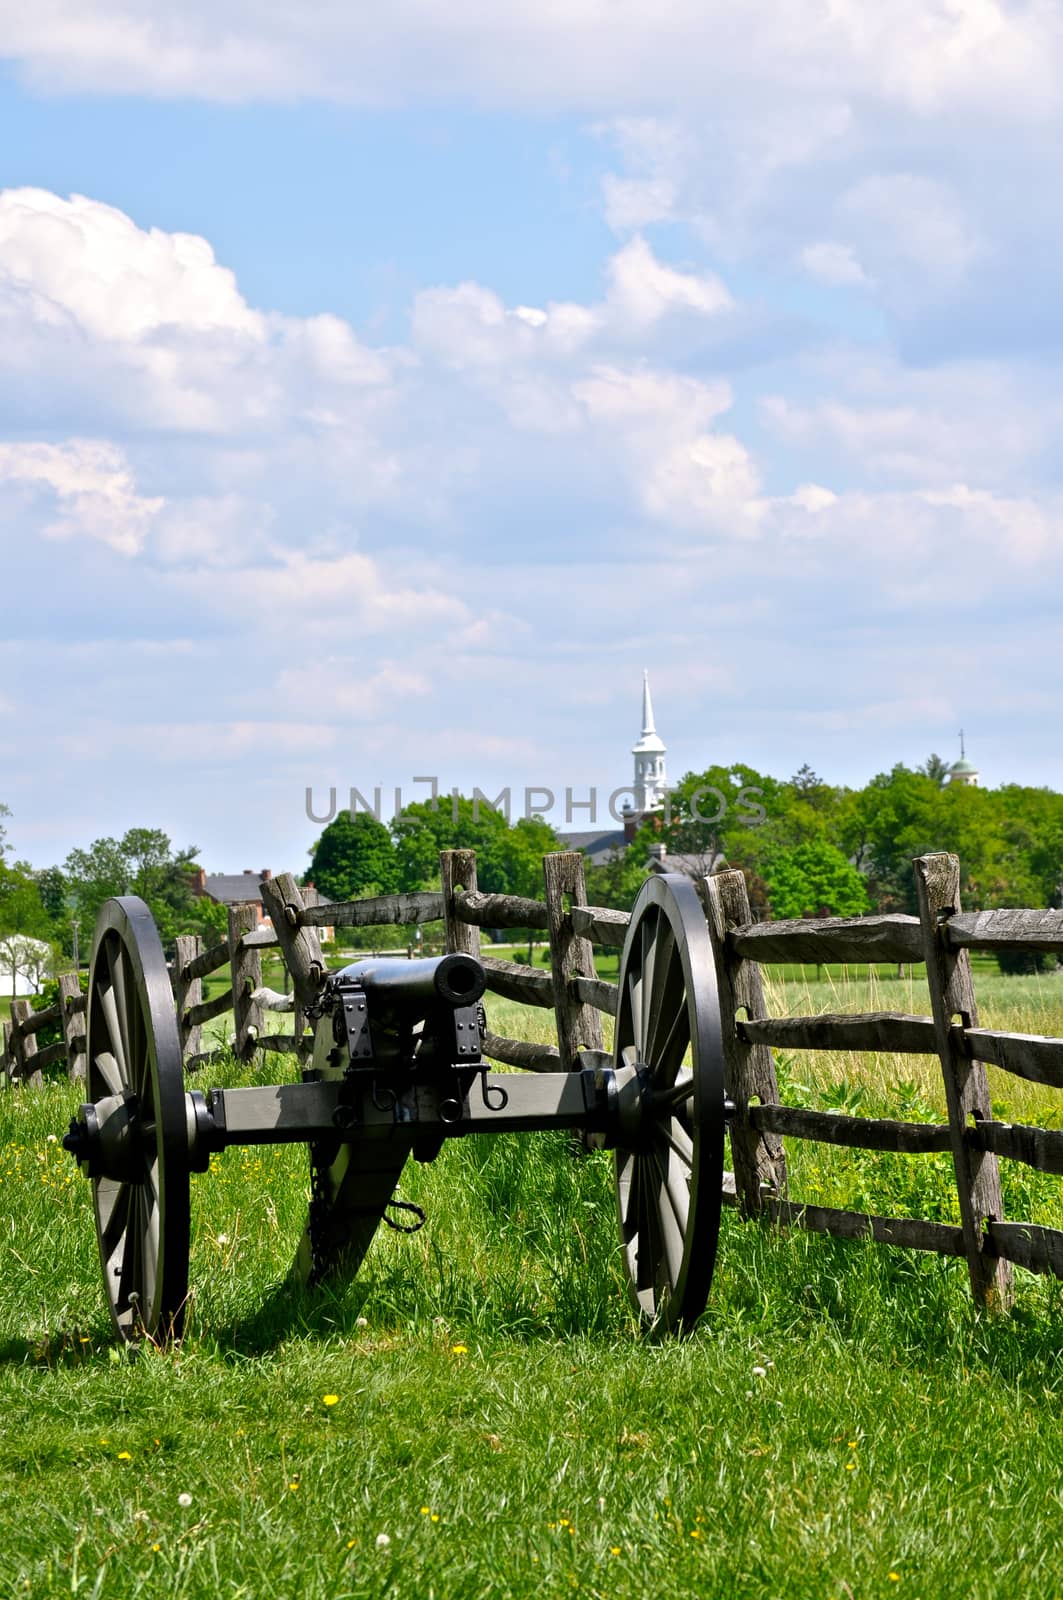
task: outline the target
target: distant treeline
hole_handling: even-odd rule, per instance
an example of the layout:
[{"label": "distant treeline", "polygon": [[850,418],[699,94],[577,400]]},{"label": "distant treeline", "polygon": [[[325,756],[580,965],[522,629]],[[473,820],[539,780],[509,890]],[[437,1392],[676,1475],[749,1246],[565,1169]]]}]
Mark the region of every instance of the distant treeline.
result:
[{"label": "distant treeline", "polygon": [[933,756],[917,770],[899,764],[858,790],[827,784],[807,766],[784,782],[740,764],[685,776],[671,797],[671,821],[640,832],[665,844],[668,850],[703,857],[706,865],[717,852],[747,873],[752,904],[759,914],[781,918],[820,914],[855,915],[870,911],[916,911],[911,859],[926,852],[951,851],[961,858],[963,904],[971,910],[1001,906],[1059,907],[1063,872],[1063,796],[1049,789],[1007,785],[992,790],[948,782],[948,767]]},{"label": "distant treeline", "polygon": [[[1048,907],[1063,904],[1063,794],[1014,784],[991,789],[949,783],[947,764],[934,755],[918,770],[899,764],[858,789],[830,785],[806,766],[784,781],[739,763],[687,774],[670,795],[667,813],[646,818],[631,845],[586,873],[590,902],[628,909],[647,873],[652,852],[683,857],[686,870],[709,872],[724,864],[745,869],[755,914],[778,918],[915,909],[911,859],[927,852],[953,850],[962,861],[964,905],[972,910],[1000,906]],[[366,812],[341,812],[313,843],[305,877],[329,900],[438,886],[438,852],[447,848],[475,848],[481,889],[535,897],[542,892],[542,854],[562,846],[555,830],[539,818],[511,823],[484,803],[461,799],[454,805],[411,804],[388,825]],[[150,903],[167,946],[180,932],[216,937],[225,925],[225,909],[192,895],[197,849],[176,849],[160,830],[139,827],[70,852],[63,865],[40,869],[5,856],[7,807],[0,805],[0,941],[19,937],[42,941],[69,954],[76,922],[85,954],[99,905],[112,894],[137,893]]]}]

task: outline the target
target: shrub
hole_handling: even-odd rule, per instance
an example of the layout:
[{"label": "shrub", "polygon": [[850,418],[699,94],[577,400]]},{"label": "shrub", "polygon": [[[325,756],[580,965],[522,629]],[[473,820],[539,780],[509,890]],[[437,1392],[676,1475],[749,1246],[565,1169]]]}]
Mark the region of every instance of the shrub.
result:
[{"label": "shrub", "polygon": [[1000,972],[1006,975],[1027,975],[1051,972],[1058,967],[1058,959],[1055,954],[1031,950],[998,951],[996,958]]}]

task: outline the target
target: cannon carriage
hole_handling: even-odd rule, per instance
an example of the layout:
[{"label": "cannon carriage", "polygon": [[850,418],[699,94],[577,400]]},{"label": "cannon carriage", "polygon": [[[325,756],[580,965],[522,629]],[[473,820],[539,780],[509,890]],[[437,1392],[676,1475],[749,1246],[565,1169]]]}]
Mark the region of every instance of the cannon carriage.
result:
[{"label": "cannon carriage", "polygon": [[312,1054],[299,1082],[204,1091],[186,1086],[178,1017],[158,931],[145,904],[132,896],[107,901],[97,923],[90,970],[86,1048],[88,1096],[63,1141],[90,1181],[104,1288],[114,1325],[121,1338],[178,1339],[189,1291],[190,1182],[230,1146],[304,1142],[308,1147],[311,1199],[294,1269],[305,1284],[339,1280],[356,1272],[382,1220],[413,1232],[424,1218],[395,1194],[407,1159],[435,1160],[454,1137],[563,1129],[614,1154],[618,1234],[632,1301],[645,1326],[669,1334],[690,1328],[704,1309],[712,1279],[720,1222],[727,1104],[716,976],[704,911],[691,880],[663,875],[646,882],[631,916],[621,955],[612,1053],[592,1046],[571,1049],[555,1071],[498,1071],[490,1058],[484,999],[488,973],[476,954],[456,949],[434,959],[363,959],[327,976],[318,969],[307,1016],[313,1027]]}]

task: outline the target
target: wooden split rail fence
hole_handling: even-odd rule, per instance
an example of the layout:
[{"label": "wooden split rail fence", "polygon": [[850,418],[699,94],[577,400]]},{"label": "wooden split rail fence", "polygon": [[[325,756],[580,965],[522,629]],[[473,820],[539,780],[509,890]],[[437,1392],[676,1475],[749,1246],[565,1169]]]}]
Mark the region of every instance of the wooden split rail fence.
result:
[{"label": "wooden split rail fence", "polygon": [[[914,861],[919,913],[754,923],[742,871],[725,871],[699,881],[721,994],[727,1094],[734,1104],[725,1199],[742,1213],[848,1239],[862,1238],[965,1258],[975,1301],[994,1309],[1008,1305],[1012,1294],[1012,1264],[1063,1278],[1063,1231],[1003,1217],[999,1158],[1063,1176],[1063,1132],[993,1120],[985,1063],[1028,1081],[1063,1089],[1063,1040],[980,1028],[968,952],[1033,951],[1063,954],[1063,910],[998,910],[964,913],[959,900],[960,866],[956,856],[936,853]],[[587,905],[582,854],[563,851],[544,857],[544,900],[480,892],[474,851],[456,850],[441,854],[441,889],[312,906],[290,873],[262,882],[259,889],[273,928],[255,929],[251,906],[232,908],[227,939],[204,951],[194,939],[179,939],[172,973],[183,1048],[189,1070],[211,1057],[201,1049],[201,1025],[232,1009],[237,1053],[249,1060],[257,1049],[307,1054],[312,1038],[305,1021],[328,970],[319,942],[318,928],[443,923],[447,948],[480,956],[492,994],[554,1011],[557,1046],[487,1034],[486,1054],[511,1067],[545,1071],[577,1066],[579,1050],[603,1048],[601,1012],[615,1013],[617,988],[596,975],[593,947],[623,945],[629,914]],[[788,1197],[784,1137],[901,1154],[952,1153],[961,1223],[878,1216],[808,1204]],[[772,1050],[861,1051],[936,1056],[942,1069],[948,1120],[938,1125],[836,1114],[781,1105]],[[764,995],[762,964],[925,963],[930,1012],[768,1017]],[[72,974],[64,976],[57,1005],[33,1013],[28,1001],[14,1001],[0,1060],[13,1080],[39,1084],[43,1066],[65,1061],[71,1076],[84,1075],[85,1001]],[[481,950],[481,929],[537,930],[549,940],[550,972],[496,958]],[[262,987],[260,950],[277,945],[293,982],[291,996]],[[231,989],[203,1002],[202,977],[227,965],[231,970]],[[294,1012],[293,1034],[266,1034],[264,1017],[273,1010]],[[61,1022],[63,1039],[37,1052],[35,1033],[50,1022]]]}]

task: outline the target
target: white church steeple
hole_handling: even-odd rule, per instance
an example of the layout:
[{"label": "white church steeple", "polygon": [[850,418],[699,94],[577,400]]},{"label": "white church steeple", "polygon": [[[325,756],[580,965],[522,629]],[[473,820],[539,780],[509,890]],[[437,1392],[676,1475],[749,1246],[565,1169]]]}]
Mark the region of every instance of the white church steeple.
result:
[{"label": "white church steeple", "polygon": [[648,677],[648,671],[644,671],[642,725],[641,737],[631,751],[634,757],[634,771],[635,811],[643,813],[654,811],[662,805],[667,789],[665,762],[666,747],[655,729]]}]

